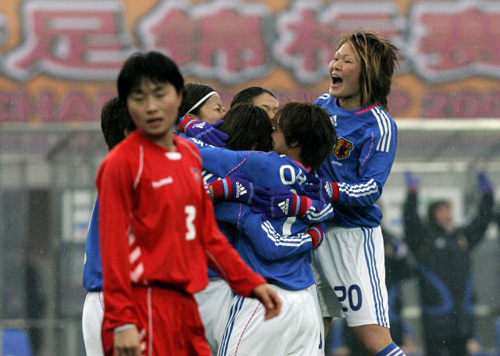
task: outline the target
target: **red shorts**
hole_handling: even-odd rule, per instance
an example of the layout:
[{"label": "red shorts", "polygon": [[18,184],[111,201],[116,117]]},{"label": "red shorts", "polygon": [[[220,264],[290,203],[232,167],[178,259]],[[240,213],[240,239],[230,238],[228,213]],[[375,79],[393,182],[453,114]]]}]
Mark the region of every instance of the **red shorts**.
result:
[{"label": "red shorts", "polygon": [[[136,312],[140,324],[139,332],[144,334],[141,343],[144,348],[142,355],[147,356],[183,355],[188,356],[196,355],[205,356],[211,356],[211,351],[205,336],[205,331],[198,310],[197,304],[193,296],[182,293],[176,290],[154,286],[155,287],[146,287],[134,286],[132,290]],[[105,355],[113,356],[114,330],[110,328],[106,316],[104,318],[102,332]]]}]

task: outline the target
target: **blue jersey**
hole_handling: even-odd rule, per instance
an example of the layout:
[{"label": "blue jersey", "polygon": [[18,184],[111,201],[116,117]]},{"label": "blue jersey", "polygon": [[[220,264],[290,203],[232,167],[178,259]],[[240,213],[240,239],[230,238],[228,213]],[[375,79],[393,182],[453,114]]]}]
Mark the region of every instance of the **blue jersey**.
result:
[{"label": "blue jersey", "polygon": [[[294,217],[279,219],[262,220],[261,215],[253,213],[250,207],[243,204],[231,203],[221,203],[216,205],[215,210],[218,221],[233,223],[238,227],[239,234],[235,241],[235,246],[243,259],[258,273],[269,281],[289,290],[299,290],[307,288],[314,283],[314,276],[311,267],[312,238],[306,231],[309,223]],[[305,194],[303,187],[307,182],[306,177],[309,172],[300,164],[285,156],[281,156],[274,152],[269,153],[250,151],[232,151],[227,149],[202,146],[200,150],[203,160],[204,169],[209,172],[208,178],[223,177],[233,173],[243,173],[252,177],[255,184],[274,190],[292,189],[299,194]],[[331,218],[333,214],[333,208],[329,205],[317,213],[325,219]]]},{"label": "blue jersey", "polygon": [[339,193],[339,198],[334,204],[335,213],[333,221],[336,225],[347,227],[375,227],[381,225],[382,213],[379,207],[374,204],[382,194],[383,187],[390,173],[395,157],[397,145],[397,127],[395,122],[389,114],[379,105],[373,105],[365,108],[354,110],[347,110],[338,106],[337,99],[325,93],[317,99],[316,103],[328,112],[336,130],[338,141],[333,153],[325,160],[320,169],[320,173],[333,183],[338,183]]},{"label": "blue jersey", "polygon": [[87,234],[83,278],[83,286],[88,291],[102,291],[103,287],[102,261],[101,259],[99,225],[99,202],[97,197],[93,210]]},{"label": "blue jersey", "polygon": [[217,220],[234,224],[238,227],[239,234],[234,241],[234,245],[245,262],[257,273],[261,275],[269,282],[289,290],[301,290],[307,288],[315,282],[314,275],[311,268],[311,261],[313,245],[311,236],[305,232],[309,226],[297,218],[263,220],[261,215],[253,213],[250,207],[244,204],[232,203],[220,203],[215,206]]}]

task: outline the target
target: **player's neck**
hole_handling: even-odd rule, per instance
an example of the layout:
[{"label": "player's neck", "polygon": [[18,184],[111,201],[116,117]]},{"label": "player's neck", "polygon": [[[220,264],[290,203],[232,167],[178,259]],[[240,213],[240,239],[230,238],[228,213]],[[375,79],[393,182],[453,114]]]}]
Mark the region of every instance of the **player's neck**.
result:
[{"label": "player's neck", "polygon": [[342,98],[338,98],[338,106],[346,110],[354,110],[358,109],[362,107],[361,100],[361,96],[359,95],[353,95],[355,96],[351,96]]},{"label": "player's neck", "polygon": [[174,138],[173,127],[163,134],[164,135],[158,136],[148,137],[151,141],[164,148],[170,151],[177,151],[177,147],[175,143]]},{"label": "player's neck", "polygon": [[304,165],[304,164],[301,160],[301,148],[299,147],[295,147],[293,148],[289,148],[291,149],[287,152],[287,156],[296,161],[299,162]]}]

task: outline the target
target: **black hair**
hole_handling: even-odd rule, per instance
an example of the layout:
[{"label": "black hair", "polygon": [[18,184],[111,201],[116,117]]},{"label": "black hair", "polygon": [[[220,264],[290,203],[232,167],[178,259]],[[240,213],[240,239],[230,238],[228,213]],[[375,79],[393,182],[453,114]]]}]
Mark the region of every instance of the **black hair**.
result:
[{"label": "black hair", "polygon": [[[208,94],[215,91],[215,89],[208,85],[200,83],[187,83],[184,88],[184,94],[182,102],[180,107],[178,116],[181,117],[185,116],[191,108],[195,105]],[[206,98],[204,102],[202,103],[196,108],[189,113],[193,115],[199,115],[201,109],[204,104],[209,98]]]},{"label": "black hair", "polygon": [[228,134],[230,137],[226,143],[226,148],[236,151],[247,150],[270,151],[272,147],[272,139],[271,137],[273,130],[269,117],[265,110],[251,104],[244,104],[230,108],[224,117],[224,121],[219,127],[220,130]]},{"label": "black hair", "polygon": [[361,70],[359,81],[361,92],[361,102],[362,106],[367,106],[376,102],[388,110],[387,98],[390,93],[394,72],[398,65],[397,53],[399,50],[389,39],[370,29],[362,29],[353,33],[345,35],[339,39],[337,51],[344,43],[349,43],[360,60]]},{"label": "black hair", "polygon": [[137,52],[131,55],[124,64],[119,74],[117,82],[117,87],[120,100],[126,103],[127,98],[132,89],[140,85],[143,79],[148,79],[155,83],[171,83],[179,94],[183,91],[184,83],[184,79],[177,66],[168,56],[156,51],[151,51],[144,53]]},{"label": "black hair", "polygon": [[451,207],[451,205],[450,201],[442,199],[434,201],[429,205],[428,210],[428,219],[431,224],[437,226],[441,225],[440,224],[437,219],[437,212],[440,208],[444,206]]},{"label": "black hair", "polygon": [[114,97],[105,103],[101,111],[101,128],[104,138],[109,150],[110,150],[125,138],[125,131],[132,131],[135,129],[135,125],[132,120],[125,104],[118,97]]},{"label": "black hair", "polygon": [[271,91],[265,88],[261,87],[249,87],[242,90],[235,95],[232,101],[230,106],[231,108],[237,105],[244,104],[252,104],[254,98],[263,94],[268,94],[276,99],[276,95]]},{"label": "black hair", "polygon": [[337,141],[337,135],[327,112],[315,104],[294,102],[291,102],[286,104],[278,110],[273,120],[274,125],[282,131],[286,142],[288,146],[300,146],[301,150],[301,161],[305,166],[310,167],[313,172],[318,170],[320,166],[332,151]]}]

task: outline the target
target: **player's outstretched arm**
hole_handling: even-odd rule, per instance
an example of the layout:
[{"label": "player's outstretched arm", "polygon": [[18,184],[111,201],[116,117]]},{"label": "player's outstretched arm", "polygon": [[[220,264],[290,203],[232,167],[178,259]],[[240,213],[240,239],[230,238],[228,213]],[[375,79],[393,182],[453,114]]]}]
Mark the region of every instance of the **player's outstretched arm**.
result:
[{"label": "player's outstretched arm", "polygon": [[265,321],[275,317],[279,315],[282,307],[282,302],[275,289],[268,284],[262,284],[253,289],[252,296],[259,300],[264,306],[266,311],[265,316]]}]

